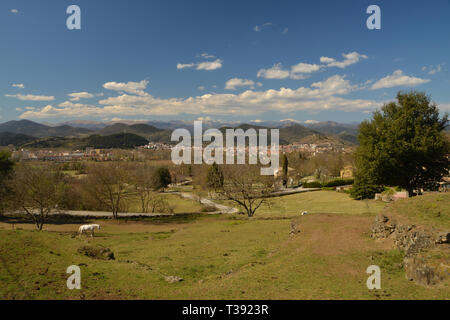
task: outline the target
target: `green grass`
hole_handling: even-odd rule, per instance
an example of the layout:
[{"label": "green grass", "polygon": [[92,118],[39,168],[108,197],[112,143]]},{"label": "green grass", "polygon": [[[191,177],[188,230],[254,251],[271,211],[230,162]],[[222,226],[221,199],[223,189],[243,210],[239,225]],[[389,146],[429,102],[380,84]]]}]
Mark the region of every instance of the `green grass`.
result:
[{"label": "green grass", "polygon": [[[262,206],[255,214],[255,218],[288,217],[299,216],[300,212],[307,211],[310,213],[320,213],[357,214],[375,214],[381,212],[385,205],[385,203],[368,200],[359,201],[352,199],[347,193],[340,193],[333,191],[322,190],[318,191],[294,194],[275,198],[271,198],[271,206]],[[236,207],[235,203],[228,201],[220,201],[221,203]]]},{"label": "green grass", "polygon": [[[202,212],[203,206],[196,201],[189,199],[181,198],[180,196],[172,194],[162,194],[162,193],[157,196],[163,196],[168,202],[170,207],[172,207],[174,214],[187,213],[197,213]],[[137,213],[142,212],[141,204],[140,203],[140,199],[136,196],[128,199],[128,211]]]},{"label": "green grass", "polygon": [[[103,226],[93,239],[72,237],[78,225],[72,222],[63,229],[61,225],[47,225],[46,231],[12,230],[10,225],[0,223],[0,299],[264,299],[448,299],[450,290],[447,284],[440,287],[426,288],[407,280],[401,264],[403,257],[400,252],[370,238],[370,228],[374,213],[382,210],[384,204],[371,201],[367,203],[352,200],[345,194],[327,191],[319,191],[276,198],[272,209],[260,210],[252,220],[234,215],[182,215],[115,222],[96,221]],[[88,245],[99,245],[110,248],[117,259],[110,261],[97,260],[77,253],[79,248]],[[82,290],[68,290],[66,268],[71,265],[79,265],[82,273]],[[366,268],[374,264],[381,267],[381,290],[368,290]],[[296,216],[301,232],[295,236],[289,235],[292,216]],[[183,282],[171,283],[165,282],[165,276],[177,276],[183,278]],[[416,199],[407,199],[404,203],[396,202],[410,211]],[[307,210],[312,214],[298,218],[299,210]],[[431,203],[439,198],[424,198]]]},{"label": "green grass", "polygon": [[[309,227],[305,223],[304,233],[294,239],[289,236],[290,221],[285,219],[277,220],[243,220],[235,221],[226,216],[216,217],[202,217],[190,223],[165,231],[126,232],[126,224],[119,229],[105,227],[94,240],[73,238],[70,233],[0,230],[0,298],[13,299],[98,299],[109,298],[132,299],[142,298],[149,299],[433,299],[448,297],[448,288],[426,289],[406,280],[399,263],[401,259],[397,251],[386,251],[379,248],[365,234],[355,235],[359,243],[353,248],[342,246],[342,250],[329,250],[328,242],[335,244],[337,239],[326,236],[337,223],[325,222]],[[111,248],[117,258],[113,261],[96,260],[79,254],[77,249],[88,244],[95,244]],[[364,272],[370,264],[379,264],[382,269],[382,291],[369,291],[365,285],[368,275]],[[82,274],[82,290],[67,290],[66,285],[67,275],[64,270],[71,265],[80,265]],[[169,284],[163,278],[170,275],[182,277],[185,281]],[[314,219],[328,217],[319,213]],[[315,239],[315,235],[323,235],[323,239]]]},{"label": "green grass", "polygon": [[401,215],[409,218],[412,222],[437,228],[449,230],[450,228],[450,193],[433,193],[407,199],[399,200],[393,203],[389,206],[389,210],[391,213]]}]

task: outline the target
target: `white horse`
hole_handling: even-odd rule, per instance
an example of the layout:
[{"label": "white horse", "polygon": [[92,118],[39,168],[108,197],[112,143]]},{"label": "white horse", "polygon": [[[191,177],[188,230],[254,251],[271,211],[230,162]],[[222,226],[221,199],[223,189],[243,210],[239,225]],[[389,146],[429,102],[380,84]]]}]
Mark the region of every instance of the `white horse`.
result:
[{"label": "white horse", "polygon": [[88,225],[84,225],[80,226],[78,231],[80,238],[83,232],[91,231],[90,232],[92,238],[94,235],[94,231],[96,227],[99,231],[100,229],[100,225],[96,224],[92,224]]}]

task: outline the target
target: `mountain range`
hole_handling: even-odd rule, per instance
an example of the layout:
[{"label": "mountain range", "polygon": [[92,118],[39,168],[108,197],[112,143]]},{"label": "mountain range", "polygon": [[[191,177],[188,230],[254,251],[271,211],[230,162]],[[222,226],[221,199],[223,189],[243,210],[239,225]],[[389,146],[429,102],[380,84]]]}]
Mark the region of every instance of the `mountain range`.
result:
[{"label": "mountain range", "polygon": [[[39,123],[28,120],[15,120],[0,124],[0,145],[31,146],[37,141],[37,147],[43,147],[49,144],[54,147],[58,147],[58,140],[65,146],[71,141],[69,145],[82,146],[74,140],[85,139],[94,136],[110,136],[120,134],[127,134],[140,136],[151,142],[169,143],[172,131],[178,128],[185,128],[192,132],[192,121],[185,121],[177,120],[164,122],[160,121],[123,121],[106,123],[102,122],[78,120],[57,124]],[[304,125],[294,120],[286,120],[284,121],[255,121],[243,124],[234,122],[227,123],[216,121],[203,121],[203,130],[211,128],[218,128],[223,131],[228,128],[240,128],[245,130],[249,128],[260,129],[280,128],[280,144],[301,143],[316,143],[331,142],[336,144],[349,145],[357,144],[357,124],[343,124],[330,121],[310,123]]]}]

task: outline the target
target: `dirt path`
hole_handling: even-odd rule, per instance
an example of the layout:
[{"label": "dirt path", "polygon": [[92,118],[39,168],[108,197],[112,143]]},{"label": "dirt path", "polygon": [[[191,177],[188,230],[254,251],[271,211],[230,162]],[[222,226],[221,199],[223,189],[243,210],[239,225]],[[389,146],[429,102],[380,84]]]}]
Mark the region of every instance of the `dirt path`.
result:
[{"label": "dirt path", "polygon": [[217,213],[224,214],[233,214],[238,212],[239,210],[235,208],[226,206],[224,205],[218,204],[206,198],[202,198],[198,199],[198,196],[195,195],[191,193],[182,192],[180,193],[179,193],[181,197],[190,199],[195,201],[199,201],[202,204],[206,206],[214,207],[218,210]]}]

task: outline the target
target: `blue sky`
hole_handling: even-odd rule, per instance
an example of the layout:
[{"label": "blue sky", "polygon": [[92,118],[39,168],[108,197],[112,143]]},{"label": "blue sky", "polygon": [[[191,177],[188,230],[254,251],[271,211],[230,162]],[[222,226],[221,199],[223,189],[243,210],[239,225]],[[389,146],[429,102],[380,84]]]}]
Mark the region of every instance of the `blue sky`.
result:
[{"label": "blue sky", "polygon": [[[429,93],[443,111],[450,111],[450,0],[420,1],[323,1],[179,0],[148,1],[138,0],[38,0],[2,0],[0,4],[0,122],[16,119],[57,122],[78,119],[106,121],[116,119],[157,120],[211,118],[218,120],[280,120],[285,119],[350,122],[368,118],[373,110],[394,99],[397,91],[415,89]],[[81,30],[68,30],[66,26],[66,9],[71,3],[81,7]],[[381,30],[368,30],[366,8],[373,3],[381,7]]]}]

